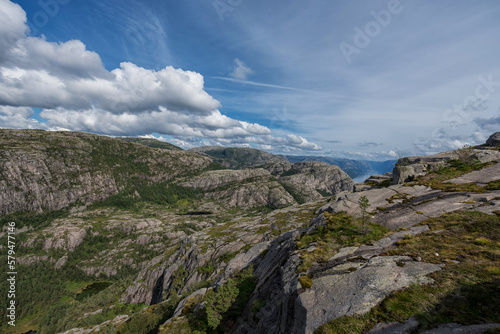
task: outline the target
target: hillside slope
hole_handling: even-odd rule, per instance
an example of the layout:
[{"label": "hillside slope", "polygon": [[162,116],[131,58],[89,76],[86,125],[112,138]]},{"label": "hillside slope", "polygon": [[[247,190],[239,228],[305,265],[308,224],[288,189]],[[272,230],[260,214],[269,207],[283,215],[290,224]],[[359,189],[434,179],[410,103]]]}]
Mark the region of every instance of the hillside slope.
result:
[{"label": "hillside slope", "polygon": [[[4,146],[6,156],[24,159],[20,155],[39,148],[43,157],[65,168],[64,163],[83,159],[76,170],[109,172],[116,184],[126,187],[105,200],[62,212],[24,215],[2,215],[2,223],[16,221],[16,264],[18,272],[17,309],[18,327],[0,327],[0,331],[15,334],[36,330],[40,333],[198,333],[379,333],[482,333],[500,327],[500,314],[498,308],[500,273],[500,152],[496,144],[426,157],[409,157],[398,161],[393,185],[361,185],[353,191],[353,181],[337,167],[320,162],[279,162],[258,168],[213,170],[212,158],[191,152],[174,152],[87,134],[20,131],[18,135],[37,140],[17,140]],[[0,259],[6,263],[7,228],[0,231]],[[23,173],[41,183],[33,170],[17,166]],[[70,175],[51,169],[55,181]],[[6,299],[0,301],[0,316],[6,317]],[[189,158],[200,159],[199,168],[185,168],[192,162]],[[0,285],[0,294],[7,295],[7,285]],[[8,275],[2,270],[0,279],[5,281]],[[145,183],[133,188],[142,176]],[[100,155],[100,147],[112,152]],[[54,150],[56,159],[46,152]]]},{"label": "hillside slope", "polygon": [[361,176],[364,176],[370,173],[379,174],[383,174],[392,170],[397,160],[377,161],[359,160],[336,158],[321,156],[294,156],[288,155],[285,156],[288,161],[292,163],[308,161],[319,161],[340,167],[344,171],[352,178],[354,179]]},{"label": "hillside slope", "polygon": [[154,139],[137,137],[119,137],[118,139],[134,143],[136,143],[140,144],[154,148],[159,148],[169,150],[177,151],[181,151],[183,149],[182,148],[166,142]]},{"label": "hillside slope", "polygon": [[191,148],[189,151],[206,154],[214,159],[218,163],[228,168],[234,169],[238,169],[254,167],[260,167],[273,164],[287,162],[287,160],[278,156],[257,149],[247,148],[230,148],[214,146],[208,146],[204,147]]},{"label": "hillside slope", "polygon": [[0,130],[0,214],[6,214],[18,211],[44,211],[59,210],[77,202],[84,204],[102,200],[125,189],[129,185],[137,182],[156,183],[166,182],[178,176],[190,174],[207,168],[212,163],[212,159],[190,152],[155,149],[117,139],[84,133],[70,132],[49,132],[38,130]]}]

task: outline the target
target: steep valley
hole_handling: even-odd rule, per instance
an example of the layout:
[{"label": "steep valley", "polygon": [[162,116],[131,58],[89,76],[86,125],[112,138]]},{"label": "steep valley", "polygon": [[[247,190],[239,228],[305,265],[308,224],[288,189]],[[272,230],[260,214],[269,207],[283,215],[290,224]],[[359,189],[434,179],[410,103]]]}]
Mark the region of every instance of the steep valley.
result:
[{"label": "steep valley", "polygon": [[[0,327],[6,333],[136,333],[460,333],[493,333],[500,328],[498,305],[500,298],[500,143],[490,139],[485,145],[426,157],[400,158],[388,182],[357,184],[342,170],[326,163],[306,161],[292,163],[278,156],[252,149],[201,148],[188,151],[149,140],[121,139],[74,132],[47,132],[35,130],[0,130],[0,256],[4,264],[7,258],[7,223],[16,222],[17,327]],[[7,318],[6,300],[1,300],[0,317]],[[2,271],[1,281],[7,280],[7,273]],[[1,294],[8,294],[3,284]]]}]

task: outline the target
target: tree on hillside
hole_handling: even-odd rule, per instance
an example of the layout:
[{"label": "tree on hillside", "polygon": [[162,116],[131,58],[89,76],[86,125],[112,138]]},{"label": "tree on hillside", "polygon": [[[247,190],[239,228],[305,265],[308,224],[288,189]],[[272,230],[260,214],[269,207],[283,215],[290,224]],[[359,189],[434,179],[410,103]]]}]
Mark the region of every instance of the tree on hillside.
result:
[{"label": "tree on hillside", "polygon": [[366,234],[366,223],[368,220],[368,214],[367,210],[370,205],[369,201],[367,197],[363,195],[359,198],[358,203],[361,211],[363,228],[363,233]]}]

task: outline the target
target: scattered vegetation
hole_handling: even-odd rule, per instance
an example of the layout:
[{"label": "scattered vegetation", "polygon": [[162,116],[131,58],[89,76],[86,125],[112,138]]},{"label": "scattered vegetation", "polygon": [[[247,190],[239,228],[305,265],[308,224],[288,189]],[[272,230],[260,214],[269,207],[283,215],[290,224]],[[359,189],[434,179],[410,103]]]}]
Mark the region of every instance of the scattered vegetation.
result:
[{"label": "scattered vegetation", "polygon": [[427,285],[414,285],[408,288],[394,293],[385,299],[380,305],[364,315],[343,317],[321,327],[317,333],[364,333],[380,322],[404,321],[413,315],[420,323],[419,331],[435,327],[441,324],[454,322],[465,325],[500,322],[500,312],[497,306],[500,295],[500,272],[499,268],[500,252],[500,216],[489,215],[478,212],[459,212],[446,214],[441,217],[429,219],[421,223],[430,225],[431,231],[400,242],[398,249],[391,251],[390,255],[420,256],[424,262],[444,263],[445,267],[440,271],[429,275],[434,279],[434,283]]},{"label": "scattered vegetation", "polygon": [[496,180],[496,181],[489,182],[486,187],[487,190],[500,190],[500,180]]},{"label": "scattered vegetation", "polygon": [[486,189],[474,183],[458,184],[448,183],[445,181],[456,178],[468,173],[479,170],[492,165],[492,163],[481,163],[478,161],[473,161],[469,158],[458,159],[449,161],[447,166],[443,167],[436,171],[427,175],[418,178],[413,182],[406,184],[411,185],[418,184],[428,186],[434,189],[441,190],[447,192],[458,192],[462,191],[482,193],[486,192]]},{"label": "scattered vegetation", "polygon": [[390,232],[388,229],[380,225],[371,223],[366,224],[366,229],[363,228],[362,221],[344,213],[331,213],[325,212],[324,214],[327,221],[326,225],[320,227],[310,234],[302,235],[297,242],[298,249],[305,249],[309,244],[316,243],[316,248],[313,252],[301,252],[302,263],[298,268],[298,272],[304,272],[308,270],[314,261],[320,263],[326,261],[337,252],[341,247],[354,246],[365,244],[369,244],[374,241],[380,239]]},{"label": "scattered vegetation", "polygon": [[285,182],[280,182],[280,183],[283,187],[294,199],[298,204],[302,204],[306,203],[306,199],[300,194],[300,191],[291,185],[290,185]]},{"label": "scattered vegetation", "polygon": [[43,213],[31,212],[19,212],[12,214],[8,215],[4,215],[0,218],[0,222],[1,226],[7,226],[7,222],[16,222],[16,228],[20,229],[26,226],[36,230],[42,229],[50,225],[54,220],[67,217],[68,215],[68,210],[62,210],[58,211],[48,211]]},{"label": "scattered vegetation", "polygon": [[150,185],[143,180],[136,180],[132,186],[123,191],[118,194],[111,196],[100,202],[96,202],[89,207],[91,209],[106,207],[111,207],[126,210],[138,211],[140,203],[153,203],[159,205],[163,205],[183,208],[188,213],[187,205],[194,200],[201,198],[201,192],[195,189],[184,187],[171,183],[162,183]]},{"label": "scattered vegetation", "polygon": [[[205,334],[219,333],[223,333],[231,327],[237,317],[242,313],[250,298],[255,288],[256,282],[253,276],[253,267],[250,267],[237,274],[215,290],[209,290],[205,296],[195,302],[199,304],[206,302],[205,309],[196,311],[187,306],[183,309],[186,310],[184,320],[176,321],[160,328],[160,333],[165,333],[180,332]],[[252,310],[263,307],[263,303],[259,302],[252,305]]]},{"label": "scattered vegetation", "polygon": [[312,287],[312,282],[313,284],[311,277],[307,276],[300,276],[298,279],[303,289],[307,289],[311,287]]}]

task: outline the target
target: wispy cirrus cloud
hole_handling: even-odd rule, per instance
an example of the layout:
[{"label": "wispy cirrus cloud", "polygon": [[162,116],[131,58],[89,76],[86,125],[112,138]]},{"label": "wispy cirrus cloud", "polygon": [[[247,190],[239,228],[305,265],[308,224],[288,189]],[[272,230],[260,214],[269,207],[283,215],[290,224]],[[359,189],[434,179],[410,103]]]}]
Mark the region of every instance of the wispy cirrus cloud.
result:
[{"label": "wispy cirrus cloud", "polygon": [[[215,142],[276,145],[280,147],[287,146],[301,150],[316,150],[320,147],[300,136],[290,135],[284,137],[274,136],[269,128],[254,122],[241,121],[222,114],[219,110],[221,103],[205,91],[204,78],[200,73],[167,66],[158,70],[148,69],[129,62],[122,62],[119,67],[111,70],[106,69],[98,53],[88,50],[85,44],[77,39],[64,42],[48,42],[45,37],[27,37],[26,14],[19,5],[7,0],[0,0],[0,18],[8,18],[0,21],[0,45],[4,47],[0,56],[0,127],[33,128],[85,131],[115,136],[159,134],[170,136],[182,142],[196,142],[198,138]],[[234,72],[235,77],[244,78],[252,72],[244,63],[238,60]],[[34,118],[34,108],[44,109],[39,113],[40,122]],[[152,22],[152,28],[157,24]]]},{"label": "wispy cirrus cloud", "polygon": [[232,72],[231,72],[229,76],[234,79],[243,81],[247,79],[248,76],[254,73],[255,72],[242,61],[240,59],[236,58],[234,61],[235,65]]}]

